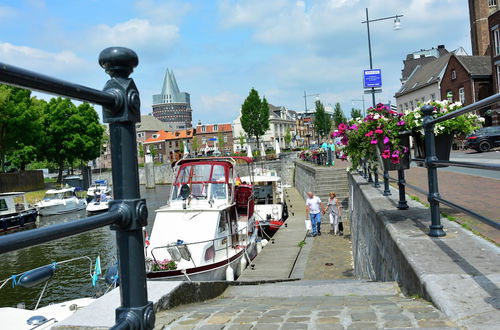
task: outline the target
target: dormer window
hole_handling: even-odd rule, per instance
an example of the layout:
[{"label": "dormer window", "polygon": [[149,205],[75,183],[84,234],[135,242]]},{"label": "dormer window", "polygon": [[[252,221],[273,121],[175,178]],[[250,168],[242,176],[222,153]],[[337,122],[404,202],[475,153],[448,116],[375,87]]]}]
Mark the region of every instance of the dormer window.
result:
[{"label": "dormer window", "polygon": [[201,128],[202,133],[203,132],[206,132],[206,127],[204,124]]},{"label": "dormer window", "polygon": [[216,124],[213,125],[213,130],[216,131],[218,131],[218,125]]},{"label": "dormer window", "polygon": [[154,134],[152,135],[153,139],[156,139],[160,136],[158,134]]}]

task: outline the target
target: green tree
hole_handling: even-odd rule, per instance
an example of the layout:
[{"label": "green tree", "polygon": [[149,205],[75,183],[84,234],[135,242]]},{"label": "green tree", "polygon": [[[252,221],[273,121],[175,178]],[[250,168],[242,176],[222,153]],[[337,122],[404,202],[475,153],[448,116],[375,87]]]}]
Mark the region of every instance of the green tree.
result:
[{"label": "green tree", "polygon": [[145,160],[145,152],[144,147],[142,143],[141,142],[138,146],[138,152],[141,159],[143,159],[144,162]]},{"label": "green tree", "polygon": [[332,123],[330,117],[326,112],[322,103],[318,100],[316,100],[315,105],[316,106],[313,124],[313,126],[319,137],[323,137],[327,136],[330,132]]},{"label": "green tree", "polygon": [[284,137],[287,148],[290,148],[291,140],[292,142],[292,137],[291,132],[289,127],[287,127],[286,130],[285,135]]},{"label": "green tree", "polygon": [[199,140],[197,136],[193,137],[191,145],[192,150],[191,150],[194,154],[195,156],[198,152],[200,147],[199,142]]},{"label": "green tree", "polygon": [[99,119],[97,114],[93,107],[86,103],[81,104],[77,107],[68,99],[52,98],[47,105],[44,117],[44,134],[42,150],[44,155],[47,160],[56,163],[59,169],[58,182],[62,182],[62,173],[65,163],[71,164],[77,160],[82,162],[94,159],[99,156],[103,139],[103,128],[99,123]]},{"label": "green tree", "polygon": [[223,153],[225,152],[225,145],[224,136],[222,132],[219,132],[217,137],[218,141],[218,143],[219,151]]},{"label": "green tree", "polygon": [[351,111],[351,118],[361,118],[362,116],[362,111],[360,109],[352,108]]},{"label": "green tree", "polygon": [[344,123],[347,122],[347,119],[344,114],[341,108],[340,103],[337,102],[334,107],[333,121],[336,128],[340,123]]},{"label": "green tree", "polygon": [[7,159],[14,166],[23,170],[27,164],[36,160],[37,150],[42,132],[42,115],[45,102],[30,97],[31,93],[29,90],[22,89],[0,84],[0,172],[4,171]]},{"label": "green tree", "polygon": [[242,106],[241,113],[241,124],[243,129],[247,134],[249,138],[255,136],[257,143],[257,148],[259,145],[259,139],[269,128],[269,108],[268,103],[265,97],[261,100],[257,91],[253,87],[248,96],[245,100]]}]

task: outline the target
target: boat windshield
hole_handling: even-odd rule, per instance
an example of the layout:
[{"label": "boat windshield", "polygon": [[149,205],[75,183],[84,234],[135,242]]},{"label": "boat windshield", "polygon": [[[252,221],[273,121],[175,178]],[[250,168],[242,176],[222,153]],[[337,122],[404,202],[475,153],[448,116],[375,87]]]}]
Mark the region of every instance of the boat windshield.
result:
[{"label": "boat windshield", "polygon": [[[172,200],[186,199],[188,195],[197,199],[210,199],[209,193],[215,199],[223,199],[227,198],[227,186],[228,182],[227,175],[227,164],[222,164],[205,163],[201,164],[185,164],[180,168],[176,179],[172,188]],[[189,194],[187,195],[182,193],[181,188],[184,186],[189,187]],[[188,188],[184,188],[185,192]]]},{"label": "boat windshield", "polygon": [[49,200],[62,199],[63,197],[63,193],[46,193],[43,199],[43,200],[47,201]]}]

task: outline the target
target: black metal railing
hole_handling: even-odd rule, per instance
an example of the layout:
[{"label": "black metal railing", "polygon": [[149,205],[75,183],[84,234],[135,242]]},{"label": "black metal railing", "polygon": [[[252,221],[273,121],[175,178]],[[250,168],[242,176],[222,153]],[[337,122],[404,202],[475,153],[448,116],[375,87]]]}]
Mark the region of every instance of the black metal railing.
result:
[{"label": "black metal railing", "polygon": [[147,296],[144,245],[142,227],[147,225],[147,217],[148,213],[145,200],[140,198],[138,172],[135,123],[140,121],[140,100],[137,88],[129,76],[138,64],[138,57],[132,50],[120,47],[112,47],[102,51],[99,56],[99,63],[111,77],[102,91],[60,80],[5,64],[0,63],[0,83],[22,87],[72,98],[103,106],[103,121],[109,124],[112,161],[112,174],[115,199],[109,203],[109,211],[104,214],[90,217],[76,221],[12,234],[0,237],[0,254],[91,230],[108,225],[116,232],[119,267],[121,306],[116,309],[116,323],[113,329],[150,329],[154,328],[155,318],[152,302],[148,301]]},{"label": "black metal railing", "polygon": [[[440,204],[443,204],[451,208],[475,218],[480,221],[496,229],[500,229],[500,223],[454,202],[448,200],[442,197],[439,192],[439,184],[437,167],[441,165],[497,171],[500,171],[500,165],[495,165],[477,162],[466,162],[443,160],[438,160],[436,155],[434,126],[438,123],[451,119],[464,114],[480,110],[492,105],[500,101],[500,93],[499,93],[449,113],[437,118],[433,117],[434,106],[426,105],[420,108],[424,115],[423,122],[424,136],[424,140],[426,155],[425,159],[421,158],[410,159],[413,161],[424,165],[427,169],[428,190],[424,190],[416,186],[407,183],[404,176],[404,170],[398,170],[398,179],[392,178],[384,171],[384,195],[390,194],[389,185],[389,180],[397,182],[399,191],[399,200],[397,208],[403,210],[408,209],[405,187],[408,187],[422,194],[426,195],[430,206],[431,223],[428,235],[434,237],[440,237],[446,235],[441,222]],[[361,165],[360,175],[361,175],[370,182],[369,178],[371,177],[370,169],[366,162]]]}]

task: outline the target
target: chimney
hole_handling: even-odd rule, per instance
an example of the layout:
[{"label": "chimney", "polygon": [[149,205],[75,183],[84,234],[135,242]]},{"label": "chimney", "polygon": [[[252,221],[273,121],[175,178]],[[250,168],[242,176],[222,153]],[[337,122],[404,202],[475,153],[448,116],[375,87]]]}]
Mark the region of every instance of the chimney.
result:
[{"label": "chimney", "polygon": [[438,45],[437,49],[438,48],[439,49],[443,49],[446,47],[443,45]]}]

